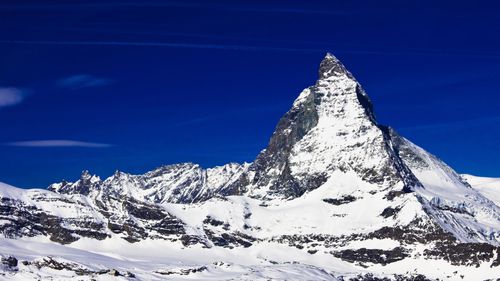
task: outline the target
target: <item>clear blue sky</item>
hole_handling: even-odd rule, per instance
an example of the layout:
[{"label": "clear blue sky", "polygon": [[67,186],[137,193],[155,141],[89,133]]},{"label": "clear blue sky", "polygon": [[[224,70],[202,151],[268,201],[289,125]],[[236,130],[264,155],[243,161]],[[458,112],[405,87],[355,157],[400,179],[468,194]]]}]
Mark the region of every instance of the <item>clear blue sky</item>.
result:
[{"label": "clear blue sky", "polygon": [[83,168],[106,178],[117,169],[133,173],[142,173],[160,165],[188,161],[207,167],[232,162],[250,162],[266,144],[280,116],[287,111],[300,91],[315,82],[319,62],[327,51],[334,53],[360,81],[374,102],[378,120],[397,129],[400,133],[444,160],[459,172],[500,177],[500,31],[499,6],[493,1],[410,1],[382,2],[378,1],[125,1],[50,1],[1,1],[0,9],[0,181],[22,187],[44,187],[61,179],[76,180]]}]

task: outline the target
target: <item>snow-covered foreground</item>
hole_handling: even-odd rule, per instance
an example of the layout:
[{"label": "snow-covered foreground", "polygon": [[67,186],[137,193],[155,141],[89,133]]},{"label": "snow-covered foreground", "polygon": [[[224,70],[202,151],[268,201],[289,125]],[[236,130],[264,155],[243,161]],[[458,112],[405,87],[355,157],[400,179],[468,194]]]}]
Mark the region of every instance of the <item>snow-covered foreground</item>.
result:
[{"label": "snow-covered foreground", "polygon": [[[248,247],[206,247],[201,244],[185,246],[178,241],[168,241],[157,239],[146,239],[132,244],[117,234],[111,234],[110,238],[101,241],[84,237],[68,245],[60,245],[43,236],[25,237],[18,239],[0,238],[0,252],[4,258],[11,256],[18,260],[17,268],[4,267],[0,280],[29,280],[33,279],[66,280],[76,277],[81,280],[329,280],[373,275],[380,277],[408,276],[422,274],[431,279],[450,280],[484,280],[498,277],[498,267],[491,266],[495,258],[478,266],[455,266],[443,260],[426,258],[424,252],[430,245],[405,245],[411,248],[412,254],[407,258],[387,264],[368,263],[353,263],[334,256],[330,251],[369,249],[390,251],[402,246],[401,242],[390,238],[354,240],[332,248],[305,243],[300,247],[293,247],[285,243],[272,240],[288,234],[319,235],[347,235],[368,233],[383,226],[406,225],[422,214],[420,205],[413,194],[406,197],[395,198],[392,204],[403,206],[393,220],[378,216],[387,207],[382,193],[369,194],[374,185],[358,180],[353,175],[337,173],[335,183],[327,182],[321,187],[290,201],[270,201],[264,206],[261,201],[244,196],[229,196],[223,199],[214,198],[205,202],[187,205],[183,204],[166,203],[160,206],[184,222],[188,234],[204,236],[203,221],[208,217],[229,224],[232,231],[240,231],[254,236],[261,241]],[[2,184],[0,194],[2,198],[15,198],[31,201],[39,207],[57,213],[67,208],[55,205],[55,198],[64,199],[81,198],[80,195],[61,195],[43,190],[23,190]],[[357,201],[336,206],[323,201],[324,198],[340,198],[347,192],[357,197]],[[37,201],[43,195],[52,197],[51,204]],[[259,231],[248,230],[253,228],[258,227]],[[357,190],[352,191],[352,186],[357,186]]]},{"label": "snow-covered foreground", "polygon": [[[79,280],[342,280],[338,278],[374,275],[380,277],[394,277],[395,275],[416,276],[418,272],[426,272],[426,278],[445,280],[484,280],[498,277],[498,269],[485,264],[478,267],[469,267],[453,266],[443,261],[427,260],[417,257],[383,266],[375,266],[368,269],[351,264],[326,254],[311,255],[299,250],[280,245],[264,243],[247,248],[225,249],[182,248],[177,245],[160,241],[143,241],[136,244],[131,244],[123,240],[100,242],[85,239],[69,246],[58,245],[42,239],[29,239],[15,240],[2,238],[0,242],[0,251],[3,256],[14,255],[19,261],[18,269],[14,271],[4,270],[0,276],[0,280],[68,280],[75,277]],[[393,241],[366,241],[362,244],[352,245],[358,247],[379,247],[382,243],[392,248]],[[57,269],[57,263],[70,267],[71,269]],[[52,262],[52,268],[48,265]]]},{"label": "snow-covered foreground", "polygon": [[[335,280],[331,275],[317,267],[305,265],[272,265],[262,257],[251,257],[246,253],[227,251],[218,252],[200,249],[182,250],[178,247],[157,241],[145,241],[133,246],[124,241],[108,241],[103,245],[94,241],[83,241],[78,245],[67,246],[55,245],[49,242],[2,239],[0,246],[1,253],[15,253],[21,260],[38,261],[49,260],[49,256],[59,263],[72,264],[77,267],[98,273],[78,275],[72,270],[56,270],[47,266],[40,269],[33,265],[23,265],[21,261],[18,272],[6,272],[0,279],[9,280],[29,280],[41,277],[53,280],[66,280],[72,277],[77,277],[81,280],[120,280],[124,279],[143,280],[183,280],[187,279],[216,280],[235,279],[239,280],[280,279],[300,279]],[[114,271],[105,272],[109,269],[115,269],[120,276],[112,276]],[[238,261],[238,264],[231,262],[221,262],[221,260],[229,260]],[[105,251],[101,248],[114,248],[114,251]],[[260,249],[252,249],[251,251],[259,252]],[[77,249],[84,246],[86,250]]]}]

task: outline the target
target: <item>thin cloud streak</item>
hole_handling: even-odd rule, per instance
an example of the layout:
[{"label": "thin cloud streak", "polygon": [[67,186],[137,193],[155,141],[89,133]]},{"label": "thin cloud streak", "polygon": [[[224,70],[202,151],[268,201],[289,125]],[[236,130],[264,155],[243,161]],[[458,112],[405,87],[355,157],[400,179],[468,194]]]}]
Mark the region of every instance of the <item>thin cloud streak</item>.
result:
[{"label": "thin cloud streak", "polygon": [[205,49],[227,50],[248,51],[283,51],[292,52],[315,53],[324,53],[333,50],[337,53],[369,55],[412,55],[435,56],[461,56],[491,58],[500,58],[500,53],[491,53],[483,52],[479,53],[469,52],[458,52],[442,50],[407,49],[397,50],[361,50],[345,49],[345,47],[338,48],[333,46],[328,46],[325,48],[300,48],[278,47],[220,44],[186,43],[152,42],[116,41],[42,41],[20,40],[0,40],[0,44],[21,44],[44,45],[57,45],[80,46],[120,46],[143,47],[159,47],[182,48]]},{"label": "thin cloud streak", "polygon": [[236,45],[216,44],[207,44],[185,43],[152,42],[115,41],[37,41],[15,40],[0,40],[0,43],[9,44],[23,44],[46,45],[75,45],[106,46],[126,46],[149,47],[162,47],[183,48],[206,49],[235,50],[258,51],[285,51],[308,52],[316,52],[325,51],[320,49],[298,48],[275,47],[255,46]]},{"label": "thin cloud streak", "polygon": [[24,100],[24,96],[23,91],[17,88],[12,87],[9,87],[5,88],[0,88],[0,107],[12,106],[20,103]]},{"label": "thin cloud streak", "polygon": [[49,147],[72,147],[95,148],[106,148],[115,146],[111,144],[99,143],[89,142],[70,140],[33,140],[31,141],[23,141],[7,143],[5,145],[11,146],[22,147],[42,147],[40,148]]},{"label": "thin cloud streak", "polygon": [[80,75],[75,75],[64,78],[57,81],[57,85],[62,88],[78,89],[82,88],[95,87],[104,86],[114,83],[110,79],[98,78],[91,75],[82,74],[78,74]]},{"label": "thin cloud streak", "polygon": [[145,8],[185,8],[210,9],[224,11],[249,12],[260,13],[280,13],[312,15],[350,15],[356,13],[360,13],[360,11],[334,10],[324,10],[292,7],[288,8],[259,6],[218,5],[215,3],[191,3],[171,1],[170,2],[164,1],[162,2],[124,2],[102,3],[82,3],[60,4],[49,4],[39,5],[35,4],[21,5],[17,4],[5,5],[0,5],[0,10],[66,10],[89,9],[103,9],[126,8],[134,8],[138,7]]}]

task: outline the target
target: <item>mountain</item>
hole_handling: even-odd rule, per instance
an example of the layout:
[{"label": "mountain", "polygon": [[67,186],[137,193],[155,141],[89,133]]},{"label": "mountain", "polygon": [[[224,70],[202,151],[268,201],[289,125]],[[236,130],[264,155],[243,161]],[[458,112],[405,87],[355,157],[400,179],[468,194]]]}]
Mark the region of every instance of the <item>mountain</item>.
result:
[{"label": "mountain", "polygon": [[279,121],[267,147],[249,164],[232,164],[206,169],[191,163],[164,166],[142,175],[133,175],[118,171],[105,180],[85,170],[77,181],[51,184],[47,189],[24,190],[2,184],[0,188],[0,229],[4,237],[0,241],[4,277],[21,279],[49,277],[63,279],[77,276],[81,279],[104,278],[114,275],[127,279],[160,280],[164,279],[263,280],[269,279],[360,280],[480,280],[497,278],[500,262],[500,209],[496,195],[492,197],[467,176],[461,176],[436,157],[398,134],[394,129],[378,123],[369,97],[355,78],[336,57],[328,53],[321,62],[317,83],[301,92],[288,111]]},{"label": "mountain", "polygon": [[339,61],[332,54],[327,54],[320,64],[319,79],[315,85],[304,90],[295,101],[291,109],[280,120],[267,148],[260,153],[236,185],[236,190],[256,198],[280,198],[291,199],[299,197],[308,191],[318,188],[328,180],[334,171],[351,171],[366,182],[373,183],[388,189],[408,192],[419,186],[419,182],[396,154],[390,142],[390,137],[385,129],[376,123],[371,102],[361,86]]}]

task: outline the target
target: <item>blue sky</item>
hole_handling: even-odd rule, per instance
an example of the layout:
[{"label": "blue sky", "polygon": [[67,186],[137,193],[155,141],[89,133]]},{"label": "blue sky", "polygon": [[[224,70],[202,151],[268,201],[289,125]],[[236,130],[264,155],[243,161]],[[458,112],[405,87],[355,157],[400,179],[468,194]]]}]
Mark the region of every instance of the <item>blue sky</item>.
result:
[{"label": "blue sky", "polygon": [[319,62],[327,51],[334,53],[353,73],[373,100],[378,121],[396,128],[401,134],[438,156],[460,172],[500,177],[500,23],[497,12],[499,7],[494,1],[372,2],[358,1],[67,1],[1,1],[0,7],[0,181],[22,187],[44,187],[61,179],[75,180],[84,168],[105,178],[118,169],[133,173],[142,173],[160,165],[188,161],[207,167],[232,162],[250,162],[266,144],[277,122],[303,88],[315,83]]}]

